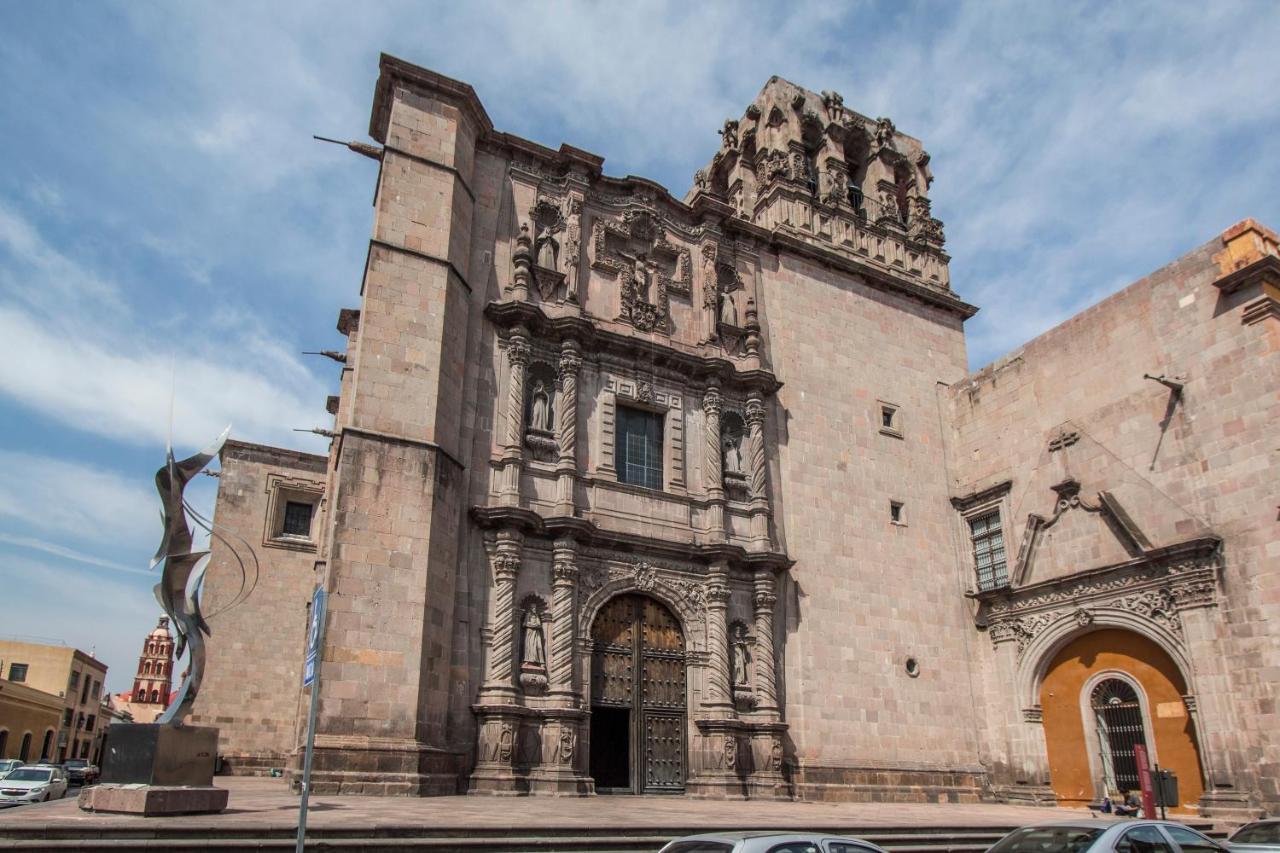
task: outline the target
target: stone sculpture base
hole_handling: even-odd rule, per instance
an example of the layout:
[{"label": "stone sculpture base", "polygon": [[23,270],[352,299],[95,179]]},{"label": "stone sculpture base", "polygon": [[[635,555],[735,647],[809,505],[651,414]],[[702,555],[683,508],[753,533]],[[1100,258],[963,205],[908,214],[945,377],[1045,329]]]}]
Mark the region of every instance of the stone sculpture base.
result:
[{"label": "stone sculpture base", "polygon": [[218,739],[217,728],[126,723],[112,725],[107,729],[100,785],[82,790],[79,800],[80,809],[146,815],[166,815],[217,812],[226,808],[229,791],[212,786]]},{"label": "stone sculpture base", "polygon": [[152,816],[165,816],[221,812],[228,804],[229,792],[226,788],[141,785],[100,784],[81,790],[78,801],[79,808],[87,811]]}]

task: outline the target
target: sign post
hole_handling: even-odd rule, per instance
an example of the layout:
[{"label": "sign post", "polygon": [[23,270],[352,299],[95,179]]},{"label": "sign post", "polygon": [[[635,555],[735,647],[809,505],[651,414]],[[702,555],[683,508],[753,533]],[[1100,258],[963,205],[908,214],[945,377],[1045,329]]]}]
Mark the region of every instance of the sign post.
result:
[{"label": "sign post", "polygon": [[1142,744],[1135,744],[1134,752],[1140,786],[1143,812],[1146,819],[1152,820],[1156,819],[1156,814],[1152,774],[1147,752],[1146,746]]},{"label": "sign post", "polygon": [[319,676],[319,657],[323,638],[326,595],[323,587],[317,587],[313,596],[303,677],[303,686],[312,688],[303,766],[299,820],[295,849],[295,853],[303,853],[310,792],[310,782],[320,681]]}]

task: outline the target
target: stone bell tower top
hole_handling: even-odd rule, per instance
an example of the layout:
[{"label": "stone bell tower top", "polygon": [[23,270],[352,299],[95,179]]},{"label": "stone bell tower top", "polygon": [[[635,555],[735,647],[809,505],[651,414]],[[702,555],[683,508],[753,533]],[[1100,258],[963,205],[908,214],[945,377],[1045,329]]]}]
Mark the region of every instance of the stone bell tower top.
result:
[{"label": "stone bell tower top", "polygon": [[816,93],[776,76],[770,79],[740,119],[728,119],[720,132],[722,144],[709,165],[695,174],[695,185],[685,200],[691,204],[701,194],[728,203],[740,218],[766,228],[787,231],[809,243],[861,255],[887,270],[937,290],[950,291],[942,222],[932,217],[928,191],[933,178],[929,165],[930,158],[919,140],[898,131],[889,118],[868,118],[844,106],[842,95],[829,91]]},{"label": "stone bell tower top", "polygon": [[171,688],[174,645],[169,628],[169,617],[160,617],[156,628],[150,632],[144,642],[130,700],[135,703],[167,705]]}]

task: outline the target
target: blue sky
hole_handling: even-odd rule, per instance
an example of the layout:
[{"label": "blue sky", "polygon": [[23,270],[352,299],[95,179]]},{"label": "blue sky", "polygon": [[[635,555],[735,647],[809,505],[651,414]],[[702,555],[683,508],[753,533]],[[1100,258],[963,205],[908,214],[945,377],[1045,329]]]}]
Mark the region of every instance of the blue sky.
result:
[{"label": "blue sky", "polygon": [[[498,128],[556,147],[562,140],[606,157],[607,173],[655,178],[679,197],[716,148],[722,120],[739,114],[771,74],[843,94],[847,105],[869,116],[888,115],[932,153],[934,212],[946,222],[954,289],[983,310],[968,325],[971,366],[978,367],[1249,216],[1280,227],[1280,13],[1274,3],[605,3],[135,3],[0,3],[0,331],[11,354],[0,392],[0,634],[45,637],[94,650],[109,664],[112,690],[128,689],[141,639],[157,617],[146,566],[159,534],[152,478],[167,436],[172,369],[178,374],[173,433],[179,452],[191,452],[232,422],[235,437],[324,452],[323,440],[292,430],[326,424],[324,401],[337,378],[334,364],[298,352],[342,346],[333,326],[340,307],[357,305],[376,164],[310,137],[364,138],[380,50],[472,83]],[[196,500],[210,507],[215,481],[201,477]]]}]

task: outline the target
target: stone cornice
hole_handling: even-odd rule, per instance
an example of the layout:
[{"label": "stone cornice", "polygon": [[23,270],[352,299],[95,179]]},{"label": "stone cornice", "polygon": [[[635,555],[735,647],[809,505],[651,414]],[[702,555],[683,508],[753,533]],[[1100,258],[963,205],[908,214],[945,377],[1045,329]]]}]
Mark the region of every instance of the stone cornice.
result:
[{"label": "stone cornice", "polygon": [[1012,486],[1012,480],[1004,480],[981,490],[957,497],[952,497],[950,501],[954,508],[962,512],[972,507],[977,506],[1002,497],[1008,493]]},{"label": "stone cornice", "polygon": [[589,317],[581,316],[550,317],[538,304],[510,300],[490,302],[485,310],[486,316],[502,330],[521,326],[540,336],[557,341],[572,339],[581,343],[584,353],[594,351],[616,354],[632,359],[639,356],[655,366],[669,366],[682,375],[695,379],[719,378],[723,384],[761,392],[765,395],[775,394],[782,384],[773,373],[763,368],[741,369],[730,360],[720,355],[701,355],[636,336],[619,333],[598,327]]},{"label": "stone cornice", "polygon": [[314,473],[324,473],[327,469],[329,456],[261,444],[234,440],[227,440],[219,454],[222,459],[230,458],[265,464],[276,464],[305,469]]},{"label": "stone cornice", "polygon": [[1257,283],[1280,285],[1280,257],[1273,255],[1265,255],[1252,262],[1217,279],[1213,283],[1222,293],[1228,295]]},{"label": "stone cornice", "polygon": [[436,94],[454,103],[475,122],[479,138],[493,133],[493,125],[474,89],[469,85],[405,61],[384,52],[379,59],[380,74],[376,85],[370,121],[369,136],[381,143],[385,143],[394,88],[397,83],[409,86],[418,90]]},{"label": "stone cornice", "polygon": [[705,562],[720,559],[757,570],[787,570],[794,562],[783,553],[749,551],[739,546],[723,543],[682,543],[605,529],[588,520],[571,517],[543,516],[529,509],[515,507],[475,506],[469,511],[474,521],[483,529],[516,528],[524,533],[547,538],[571,536],[584,545],[602,545],[618,551],[662,555],[684,560]]}]

